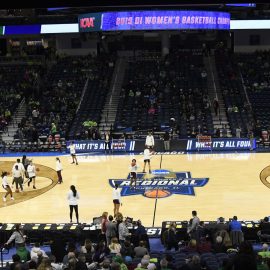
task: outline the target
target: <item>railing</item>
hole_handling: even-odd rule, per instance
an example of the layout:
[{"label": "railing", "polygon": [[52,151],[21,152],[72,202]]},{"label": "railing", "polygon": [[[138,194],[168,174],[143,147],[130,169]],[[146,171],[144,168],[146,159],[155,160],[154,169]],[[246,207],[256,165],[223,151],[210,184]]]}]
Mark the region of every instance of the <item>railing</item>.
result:
[{"label": "railing", "polygon": [[89,77],[88,77],[84,86],[84,87],[80,100],[79,104],[77,108],[76,113],[77,114],[81,106],[81,104],[83,100],[87,87],[88,87]]}]

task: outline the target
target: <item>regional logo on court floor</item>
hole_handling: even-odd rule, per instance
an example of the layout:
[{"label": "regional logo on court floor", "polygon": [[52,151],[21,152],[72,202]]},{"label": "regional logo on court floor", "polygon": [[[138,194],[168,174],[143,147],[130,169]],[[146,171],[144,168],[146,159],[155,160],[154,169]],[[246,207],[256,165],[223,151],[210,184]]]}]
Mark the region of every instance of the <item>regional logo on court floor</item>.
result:
[{"label": "regional logo on court floor", "polygon": [[174,194],[183,195],[188,195],[195,196],[194,188],[199,187],[205,186],[208,182],[210,178],[192,178],[190,172],[174,172],[167,170],[155,170],[150,174],[137,173],[137,184],[136,188],[130,186],[130,175],[125,179],[109,179],[109,183],[113,188],[117,183],[121,189],[121,196],[142,195],[149,198],[164,198],[170,196]]}]

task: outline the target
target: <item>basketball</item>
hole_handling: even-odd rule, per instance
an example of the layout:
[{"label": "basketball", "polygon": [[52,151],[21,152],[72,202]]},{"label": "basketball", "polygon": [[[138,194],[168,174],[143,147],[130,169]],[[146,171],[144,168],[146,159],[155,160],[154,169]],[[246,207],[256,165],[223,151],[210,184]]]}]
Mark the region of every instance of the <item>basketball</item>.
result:
[{"label": "basketball", "polygon": [[19,189],[15,189],[17,190],[14,192],[19,193]]},{"label": "basketball", "polygon": [[36,168],[36,171],[40,171],[40,169],[38,168]]},{"label": "basketball", "polygon": [[149,198],[164,198],[169,196],[172,194],[169,191],[165,190],[147,190],[149,191],[145,191],[144,196],[148,197]]}]

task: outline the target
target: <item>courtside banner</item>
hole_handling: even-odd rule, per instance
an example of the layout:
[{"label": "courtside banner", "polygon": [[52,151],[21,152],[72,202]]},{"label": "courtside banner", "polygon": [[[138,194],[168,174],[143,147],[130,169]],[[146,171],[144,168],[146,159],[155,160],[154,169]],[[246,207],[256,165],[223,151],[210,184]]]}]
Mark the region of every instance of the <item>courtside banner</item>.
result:
[{"label": "courtside banner", "polygon": [[95,31],[112,31],[135,30],[165,30],[172,29],[170,30],[185,29],[205,29],[226,30],[230,30],[230,14],[226,12],[205,11],[175,10],[151,10],[147,11],[130,11],[112,12],[96,13],[84,14],[79,16],[79,28],[80,32]]},{"label": "courtside banner", "polygon": [[[78,141],[74,140],[74,142],[76,153],[81,153],[100,152],[105,152],[105,141],[103,140],[82,140]],[[133,152],[135,147],[135,141],[133,140],[128,140],[122,141],[124,140],[115,140],[111,143],[112,151],[115,152],[120,152],[122,151]],[[70,144],[70,140],[67,144],[68,148]],[[67,147],[67,151],[69,150]]]},{"label": "courtside banner", "polygon": [[191,139],[187,141],[187,145],[186,149],[187,151],[208,150],[251,150],[256,148],[256,141],[255,139],[243,138],[230,138],[224,139],[220,138],[213,138],[211,144],[208,142],[200,142],[199,143],[197,139]]}]

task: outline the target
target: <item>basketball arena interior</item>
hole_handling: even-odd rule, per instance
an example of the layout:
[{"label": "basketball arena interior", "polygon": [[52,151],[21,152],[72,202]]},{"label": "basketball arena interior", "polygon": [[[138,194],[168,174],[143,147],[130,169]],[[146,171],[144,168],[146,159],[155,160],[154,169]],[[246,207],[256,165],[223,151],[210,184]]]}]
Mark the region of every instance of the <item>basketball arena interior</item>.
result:
[{"label": "basketball arena interior", "polygon": [[243,1],[201,1],[107,0],[99,1],[51,0],[31,2],[0,1],[0,167],[1,179],[0,202],[0,269],[7,270],[49,269],[86,270],[144,270],[242,270],[270,270],[270,209],[270,108],[270,4],[266,1],[247,3]]}]

